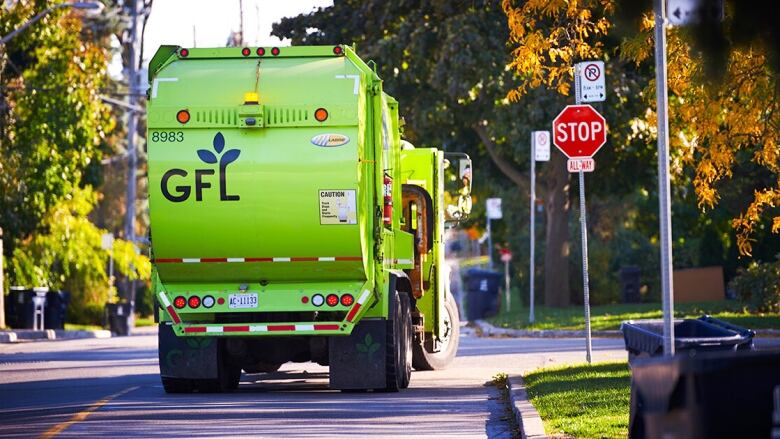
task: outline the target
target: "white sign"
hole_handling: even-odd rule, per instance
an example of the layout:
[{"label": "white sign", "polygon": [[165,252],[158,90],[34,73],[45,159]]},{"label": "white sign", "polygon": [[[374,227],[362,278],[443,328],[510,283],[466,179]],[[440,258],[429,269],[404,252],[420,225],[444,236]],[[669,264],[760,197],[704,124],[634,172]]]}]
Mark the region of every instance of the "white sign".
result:
[{"label": "white sign", "polygon": [[604,61],[586,61],[575,64],[575,91],[578,103],[599,102],[604,101],[606,96],[605,78]]},{"label": "white sign", "polygon": [[534,157],[535,161],[550,161],[550,131],[532,131],[532,141],[534,153]]},{"label": "white sign", "polygon": [[111,233],[104,233],[101,238],[101,248],[104,250],[112,250],[113,248],[114,239],[114,235]]},{"label": "white sign", "polygon": [[488,198],[486,201],[486,213],[488,219],[502,219],[501,198]]},{"label": "white sign", "polygon": [[320,212],[320,225],[343,225],[356,224],[356,190],[319,190]]},{"label": "white sign", "polygon": [[567,160],[567,168],[568,172],[572,173],[585,172],[593,172],[595,169],[595,161],[591,158],[575,158]]},{"label": "white sign", "polygon": [[689,0],[666,0],[666,11],[669,24],[673,26],[683,26],[691,24],[698,24],[703,21],[714,22],[722,21],[724,13],[723,1]]}]

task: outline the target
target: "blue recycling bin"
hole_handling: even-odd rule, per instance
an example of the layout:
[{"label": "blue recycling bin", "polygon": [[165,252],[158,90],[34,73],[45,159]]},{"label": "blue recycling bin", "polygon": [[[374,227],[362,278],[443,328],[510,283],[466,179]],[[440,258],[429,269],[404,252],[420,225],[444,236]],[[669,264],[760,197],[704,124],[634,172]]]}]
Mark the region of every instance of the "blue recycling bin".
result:
[{"label": "blue recycling bin", "polygon": [[472,268],[466,271],[465,278],[465,283],[467,295],[466,305],[466,313],[469,320],[477,320],[482,319],[496,315],[499,310],[499,290],[503,278],[503,274],[493,271],[475,268]]}]

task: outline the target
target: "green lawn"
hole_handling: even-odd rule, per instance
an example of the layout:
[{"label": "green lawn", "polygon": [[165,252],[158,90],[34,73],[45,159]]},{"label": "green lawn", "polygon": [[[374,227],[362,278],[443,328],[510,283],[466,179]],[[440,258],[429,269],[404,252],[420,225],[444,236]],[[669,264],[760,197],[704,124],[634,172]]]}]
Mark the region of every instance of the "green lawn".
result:
[{"label": "green lawn", "polygon": [[587,364],[559,368],[541,369],[524,377],[531,402],[536,408],[543,420],[546,434],[562,434],[576,438],[626,438],[628,433],[630,394],[630,373],[626,362]]},{"label": "green lawn", "polygon": [[[506,312],[502,302],[502,313],[488,320],[498,327],[542,330],[559,329],[584,329],[584,312],[582,306],[562,308],[535,307],[535,324],[528,324],[529,311],[527,307],[514,306],[510,312]],[[706,314],[749,329],[764,329],[773,328],[780,329],[780,314],[750,314],[738,301],[725,301],[675,304],[675,315],[679,318],[696,318]],[[618,330],[622,321],[634,319],[662,319],[661,303],[605,305],[591,307],[591,330]]]},{"label": "green lawn", "polygon": [[[81,324],[69,323],[65,323],[65,330],[102,330],[107,328],[97,325]],[[153,317],[149,316],[145,317],[136,316],[135,323],[135,327],[151,326],[155,325]]]}]

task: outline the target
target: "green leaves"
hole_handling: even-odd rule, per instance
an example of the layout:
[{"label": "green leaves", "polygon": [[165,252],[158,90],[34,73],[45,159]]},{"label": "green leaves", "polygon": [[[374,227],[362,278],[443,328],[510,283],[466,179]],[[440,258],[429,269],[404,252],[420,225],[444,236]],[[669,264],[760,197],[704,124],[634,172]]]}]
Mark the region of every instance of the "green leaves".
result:
[{"label": "green leaves", "polygon": [[367,333],[362,343],[358,343],[356,346],[357,353],[363,354],[370,357],[379,350],[381,346],[379,342],[374,342],[372,335],[369,333]]}]

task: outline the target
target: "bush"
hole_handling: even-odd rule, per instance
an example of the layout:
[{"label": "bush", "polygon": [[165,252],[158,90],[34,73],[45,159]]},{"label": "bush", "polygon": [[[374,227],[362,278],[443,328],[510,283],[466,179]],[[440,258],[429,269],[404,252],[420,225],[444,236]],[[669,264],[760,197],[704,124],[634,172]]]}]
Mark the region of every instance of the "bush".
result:
[{"label": "bush", "polygon": [[780,260],[769,263],[752,263],[745,269],[739,269],[738,274],[730,284],[735,291],[739,300],[754,312],[780,312]]}]

